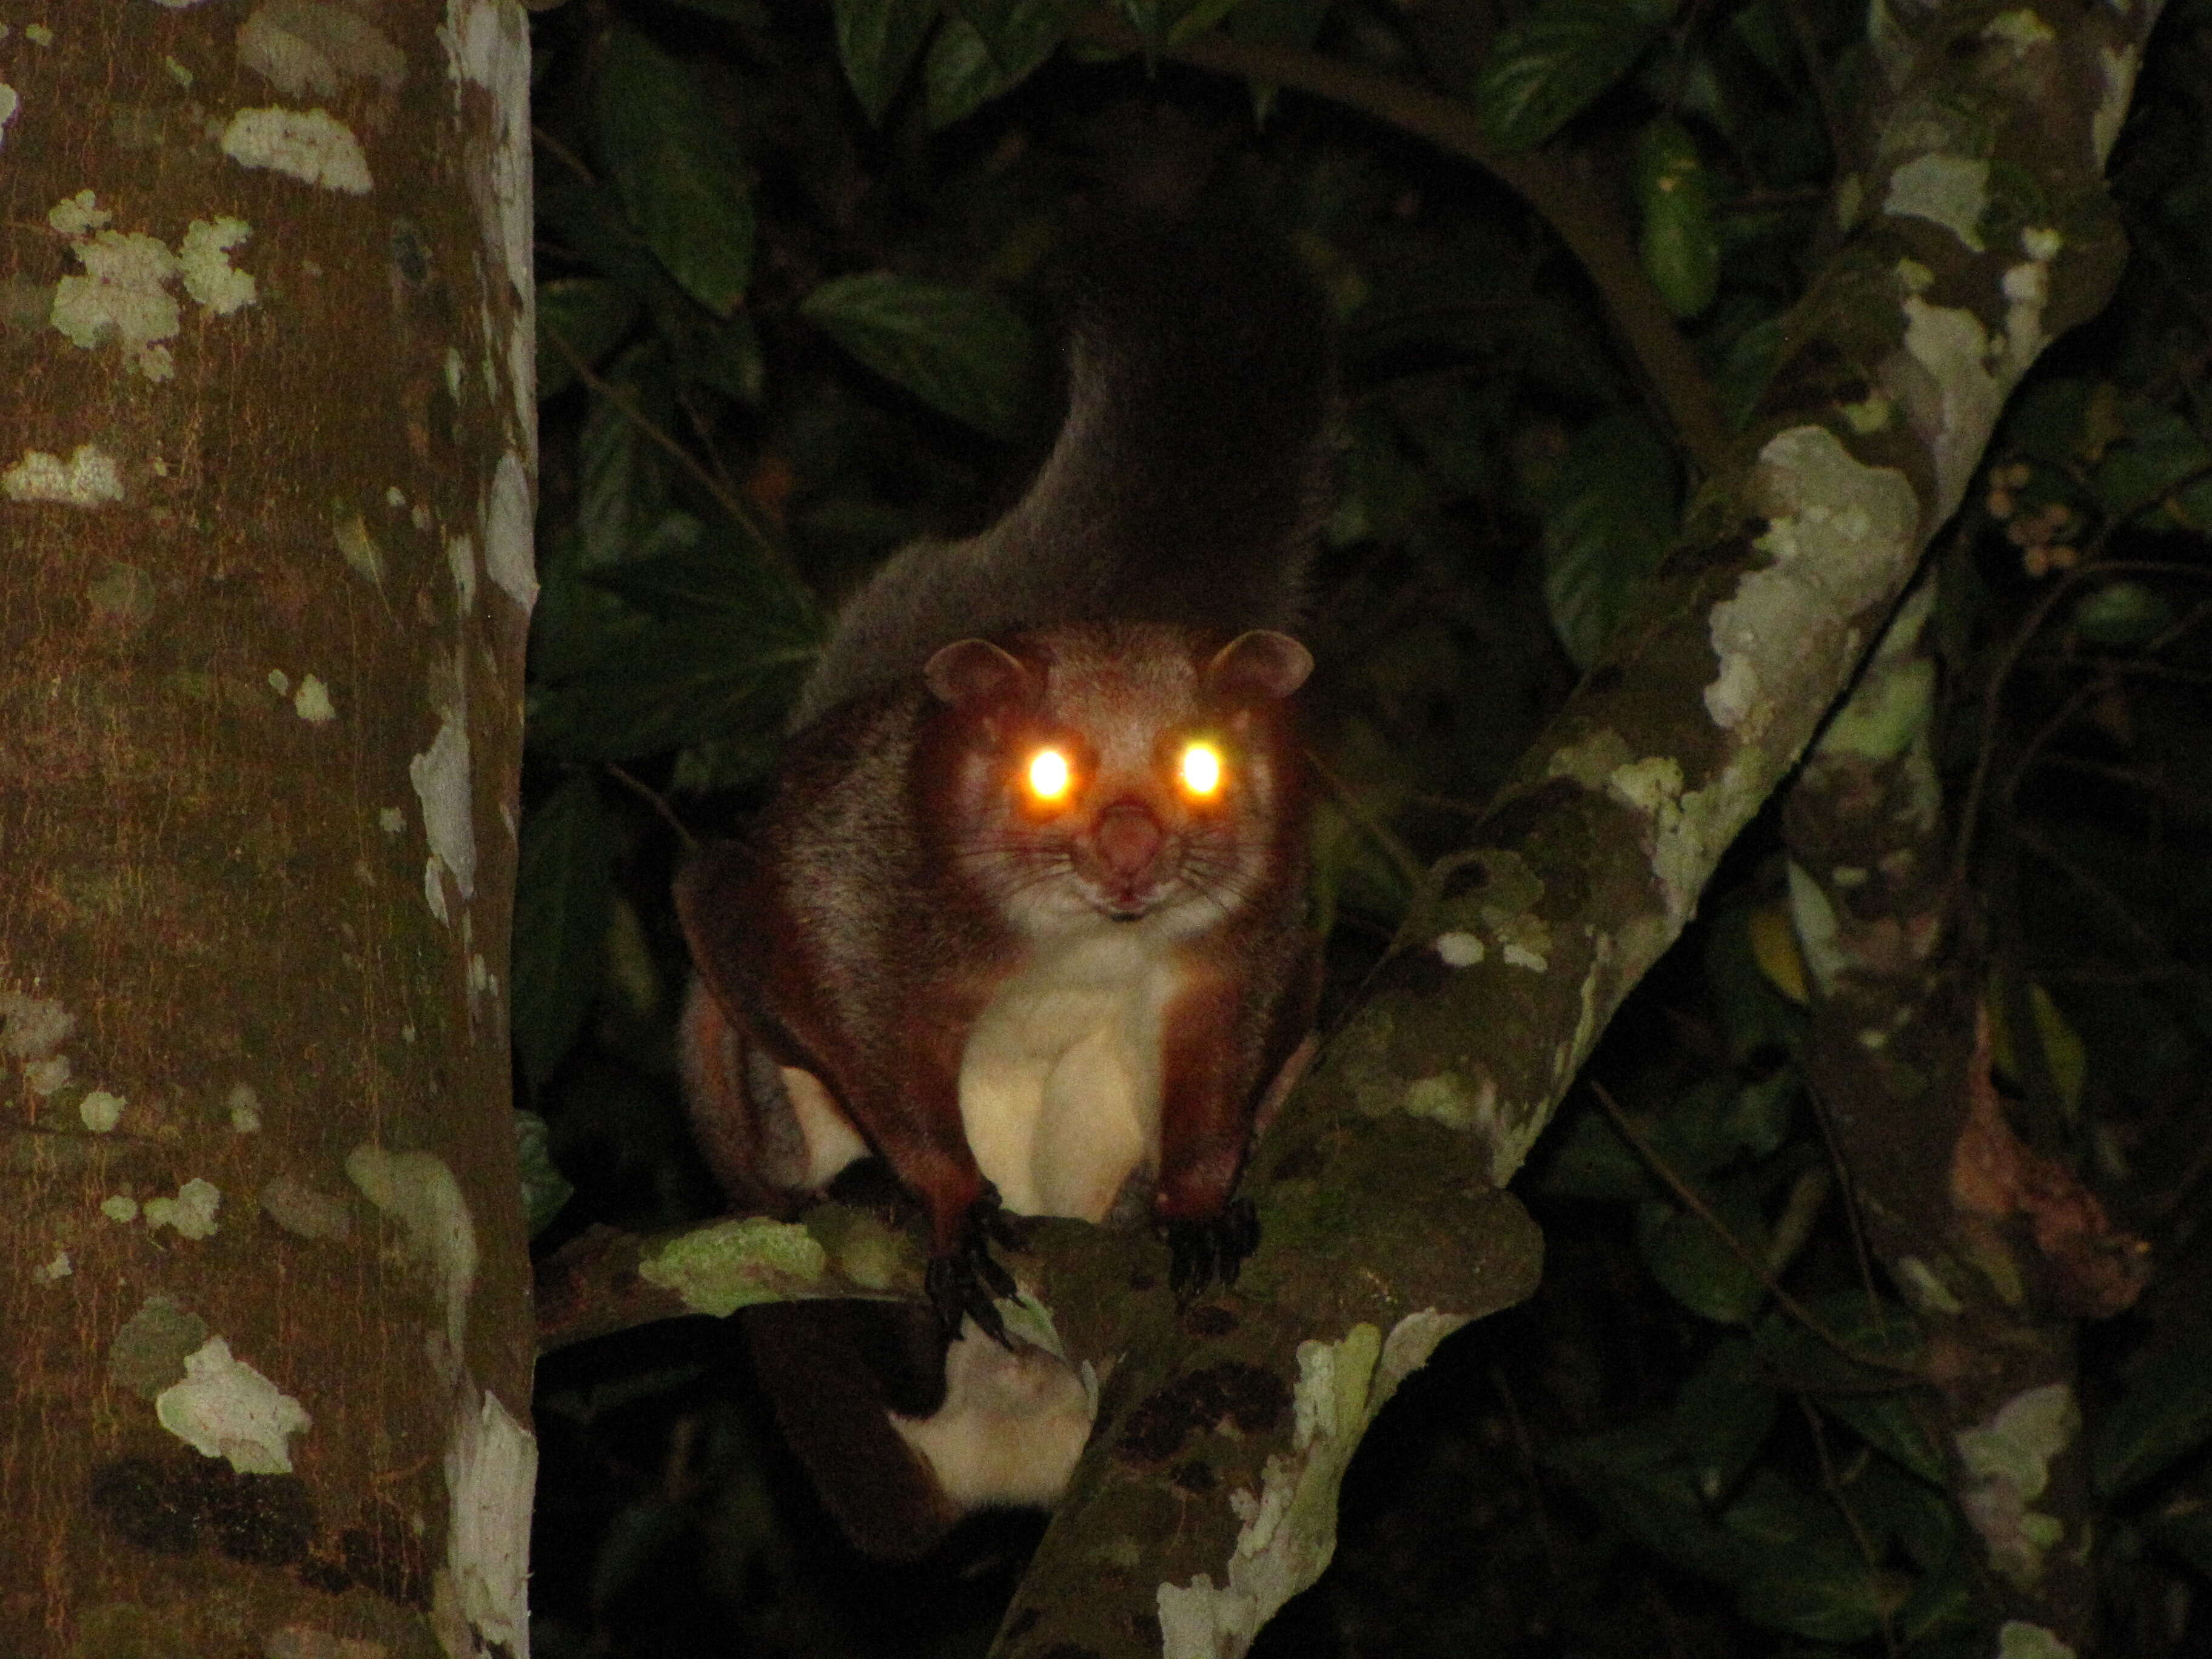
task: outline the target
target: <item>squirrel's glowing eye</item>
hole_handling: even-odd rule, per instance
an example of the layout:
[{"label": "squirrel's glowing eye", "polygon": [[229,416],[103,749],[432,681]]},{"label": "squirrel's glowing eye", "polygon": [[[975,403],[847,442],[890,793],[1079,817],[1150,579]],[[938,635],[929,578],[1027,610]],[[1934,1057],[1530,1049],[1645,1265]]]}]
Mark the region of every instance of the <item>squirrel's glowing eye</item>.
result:
[{"label": "squirrel's glowing eye", "polygon": [[1027,769],[1026,780],[1030,795],[1040,803],[1056,804],[1066,797],[1073,786],[1073,771],[1066,757],[1056,748],[1047,747],[1037,750],[1030,759]]},{"label": "squirrel's glowing eye", "polygon": [[1199,741],[1186,744],[1180,757],[1178,770],[1182,787],[1188,794],[1200,799],[1211,798],[1220,790],[1224,775],[1224,763],[1220,751],[1212,744]]}]

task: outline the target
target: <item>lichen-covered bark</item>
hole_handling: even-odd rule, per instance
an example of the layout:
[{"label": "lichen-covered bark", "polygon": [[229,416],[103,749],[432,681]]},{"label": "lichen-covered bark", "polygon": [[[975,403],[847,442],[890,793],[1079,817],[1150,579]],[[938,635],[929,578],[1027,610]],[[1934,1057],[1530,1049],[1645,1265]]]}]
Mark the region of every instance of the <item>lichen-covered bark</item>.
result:
[{"label": "lichen-covered bark", "polygon": [[57,5],[9,36],[0,180],[0,1328],[7,1332],[8,1408],[0,1422],[0,1650],[21,1654],[318,1650],[341,1633],[398,1655],[524,1647],[532,1345],[507,1083],[505,992],[533,456],[526,35],[514,0],[396,0],[373,13],[301,6]]},{"label": "lichen-covered bark", "polygon": [[[1708,483],[1646,603],[1505,790],[1466,851],[1444,861],[1370,1000],[1340,1033],[1256,1153],[1250,1179],[1267,1225],[1249,1274],[1269,1287],[1264,1340],[1237,1360],[1236,1399],[1297,1401],[1259,1425],[1231,1413],[1240,1467],[1177,1486],[1173,1456],[1155,1466],[1174,1514],[1164,1532],[1132,1529],[1130,1425],[1206,1417],[1208,1359],[1133,1374],[1121,1412],[1109,1412],[1032,1569],[1036,1583],[1066,1585],[1107,1560],[1125,1586],[1079,1634],[1024,1590],[996,1651],[1231,1656],[1328,1559],[1334,1510],[1315,1483],[1316,1436],[1362,1420],[1377,1354],[1404,1353],[1484,1302],[1429,1276],[1441,1256],[1475,1264],[1500,1259],[1462,1230],[1524,1225],[1503,1206],[1474,1220],[1474,1183],[1510,1179],[1622,996],[1679,933],[1723,850],[1799,757],[1906,586],[1928,536],[1955,509],[2007,392],[2048,341],[2101,306],[2118,270],[2122,246],[2100,178],[2155,10],[1973,4],[1876,17],[1887,78],[1863,159],[1835,194],[1836,244],[1821,276],[1788,323],[1783,364],[1730,465]],[[1392,1328],[1341,1304],[1350,1279],[1425,1316]],[[1239,1294],[1205,1316],[1249,1334],[1256,1314]],[[1304,1226],[1304,1194],[1326,1194],[1326,1221]]]},{"label": "lichen-covered bark", "polygon": [[1923,1368],[1962,1511],[1982,1539],[1992,1611],[2086,1652],[2094,1641],[2087,1453],[2075,1376],[2076,1319],[2118,1313],[2132,1304],[2148,1267],[2141,1244],[2119,1234],[2069,1167],[2024,1145],[2008,1124],[1992,1079],[1989,1019],[1980,1012],[1987,965],[1976,930],[1948,879],[1950,836],[1930,747],[1938,672],[1926,632],[1934,584],[1923,582],[1899,612],[1847,703],[1830,723],[1791,790],[1784,814],[1793,911],[1814,1012],[1805,1063],[1870,1250],[1912,1305],[1927,1337]]}]

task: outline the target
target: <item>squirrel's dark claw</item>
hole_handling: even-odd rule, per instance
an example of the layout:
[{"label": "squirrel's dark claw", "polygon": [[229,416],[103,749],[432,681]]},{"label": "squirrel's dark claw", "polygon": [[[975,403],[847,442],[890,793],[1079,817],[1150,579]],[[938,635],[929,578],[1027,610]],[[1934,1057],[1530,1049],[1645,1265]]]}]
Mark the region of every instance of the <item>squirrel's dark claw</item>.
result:
[{"label": "squirrel's dark claw", "polygon": [[1169,1222],[1164,1230],[1170,1251],[1170,1282],[1179,1307],[1185,1306],[1212,1285],[1234,1285],[1244,1259],[1255,1249],[1260,1237],[1255,1209],[1249,1198],[1232,1198],[1216,1215],[1195,1220]]},{"label": "squirrel's dark claw", "polygon": [[1016,1218],[1004,1209],[995,1188],[988,1183],[964,1218],[959,1238],[950,1254],[930,1259],[925,1273],[925,1289],[945,1340],[957,1340],[963,1318],[972,1319],[979,1329],[1003,1346],[1012,1346],[995,1299],[1015,1297],[1018,1288],[1012,1276],[991,1252],[994,1245],[1015,1251],[1024,1248],[1027,1237]]}]

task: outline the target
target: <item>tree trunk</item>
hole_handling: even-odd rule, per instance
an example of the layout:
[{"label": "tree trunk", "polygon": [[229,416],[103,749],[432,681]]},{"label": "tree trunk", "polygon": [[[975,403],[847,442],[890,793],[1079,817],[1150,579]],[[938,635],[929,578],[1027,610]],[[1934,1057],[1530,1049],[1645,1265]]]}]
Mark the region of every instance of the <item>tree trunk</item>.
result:
[{"label": "tree trunk", "polygon": [[0,246],[9,328],[0,394],[0,1228],[9,1405],[0,1428],[0,1650],[24,1655],[151,1650],[283,1654],[526,1650],[524,1580],[534,1445],[526,1426],[532,1345],[511,1118],[505,1000],[534,453],[525,24],[514,0],[397,0],[379,9],[166,3],[59,6],[8,34],[0,106]]}]

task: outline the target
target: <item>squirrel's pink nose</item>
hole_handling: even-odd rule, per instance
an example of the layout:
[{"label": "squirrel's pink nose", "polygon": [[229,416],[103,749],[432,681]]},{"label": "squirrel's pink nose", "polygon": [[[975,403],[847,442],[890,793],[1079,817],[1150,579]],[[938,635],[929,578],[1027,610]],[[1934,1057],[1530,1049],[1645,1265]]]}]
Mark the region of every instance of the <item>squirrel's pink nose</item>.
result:
[{"label": "squirrel's pink nose", "polygon": [[1157,859],[1164,841],[1164,831],[1148,808],[1132,799],[1112,804],[1102,813],[1093,833],[1093,844],[1099,860],[1111,878],[1120,885],[1133,887],[1139,884]]}]

